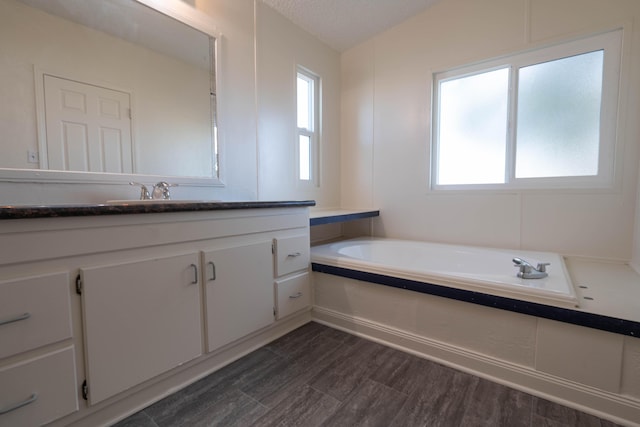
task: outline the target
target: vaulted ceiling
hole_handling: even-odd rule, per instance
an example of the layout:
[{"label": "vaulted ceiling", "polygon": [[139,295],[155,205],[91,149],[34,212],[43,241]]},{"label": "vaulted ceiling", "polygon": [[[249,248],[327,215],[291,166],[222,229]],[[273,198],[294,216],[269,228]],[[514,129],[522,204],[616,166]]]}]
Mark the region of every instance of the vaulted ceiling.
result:
[{"label": "vaulted ceiling", "polygon": [[395,25],[424,10],[440,0],[261,0],[296,24],[337,50],[342,52]]}]

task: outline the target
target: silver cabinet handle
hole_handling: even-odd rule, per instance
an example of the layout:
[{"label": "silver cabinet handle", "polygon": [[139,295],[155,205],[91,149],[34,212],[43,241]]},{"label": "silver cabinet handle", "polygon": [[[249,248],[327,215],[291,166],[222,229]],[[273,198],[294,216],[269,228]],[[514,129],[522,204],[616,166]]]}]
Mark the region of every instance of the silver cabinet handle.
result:
[{"label": "silver cabinet handle", "polygon": [[298,257],[302,255],[300,252],[297,252],[289,254],[288,253],[287,258],[293,258]]},{"label": "silver cabinet handle", "polygon": [[9,318],[2,320],[0,320],[0,326],[3,325],[28,319],[31,315],[31,314],[27,312],[22,314]]},{"label": "silver cabinet handle", "polygon": [[194,270],[194,280],[190,283],[193,284],[197,284],[198,282],[198,269],[196,265],[194,264],[190,264],[190,268],[191,266]]},{"label": "silver cabinet handle", "polygon": [[211,266],[211,270],[212,274],[210,279],[207,280],[209,281],[215,281],[216,279],[216,268],[214,262],[211,261],[206,264]]},{"label": "silver cabinet handle", "polygon": [[36,393],[33,393],[30,397],[23,401],[4,408],[0,408],[0,415],[2,415],[13,411],[36,401],[38,397]]},{"label": "silver cabinet handle", "polygon": [[302,292],[299,292],[294,295],[290,295],[289,298],[290,299],[297,299],[299,298],[303,295]]}]

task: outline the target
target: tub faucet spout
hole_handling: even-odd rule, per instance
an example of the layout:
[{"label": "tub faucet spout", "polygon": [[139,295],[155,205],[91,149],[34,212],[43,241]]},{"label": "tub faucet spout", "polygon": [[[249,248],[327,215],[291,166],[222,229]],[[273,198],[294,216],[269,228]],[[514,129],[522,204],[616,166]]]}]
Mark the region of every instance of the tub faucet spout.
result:
[{"label": "tub faucet spout", "polygon": [[536,267],[531,264],[525,260],[517,257],[515,257],[512,259],[514,266],[519,267],[519,272],[517,273],[517,277],[525,279],[540,279],[548,276],[548,273],[546,271],[546,266],[551,265],[548,263],[538,263]]}]

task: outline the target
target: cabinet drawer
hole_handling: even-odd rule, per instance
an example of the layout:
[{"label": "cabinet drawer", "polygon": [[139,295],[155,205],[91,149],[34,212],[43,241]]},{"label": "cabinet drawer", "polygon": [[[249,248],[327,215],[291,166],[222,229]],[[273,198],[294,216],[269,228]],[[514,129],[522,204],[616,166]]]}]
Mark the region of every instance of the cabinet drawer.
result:
[{"label": "cabinet drawer", "polygon": [[283,280],[276,281],[277,318],[280,319],[311,305],[311,299],[309,277],[309,273],[306,272],[301,274],[293,276]]},{"label": "cabinet drawer", "polygon": [[70,312],[69,281],[68,272],[28,277],[0,282],[0,344],[0,359],[18,353],[68,338],[72,336]]},{"label": "cabinet drawer", "polygon": [[275,239],[275,249],[276,271],[276,276],[282,276],[300,270],[306,269],[309,264],[310,250],[309,235],[301,235],[292,237],[279,239]]},{"label": "cabinet drawer", "polygon": [[0,426],[32,426],[45,424],[78,410],[74,353],[74,347],[71,346],[37,358],[30,359],[8,367],[0,368],[0,412],[9,411],[0,415]]}]

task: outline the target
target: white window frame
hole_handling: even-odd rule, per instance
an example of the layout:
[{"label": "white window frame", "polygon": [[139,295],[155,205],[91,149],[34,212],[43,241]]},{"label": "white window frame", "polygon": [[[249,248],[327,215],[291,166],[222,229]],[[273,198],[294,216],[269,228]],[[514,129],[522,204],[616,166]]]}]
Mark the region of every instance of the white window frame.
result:
[{"label": "white window frame", "polygon": [[[321,119],[320,112],[321,80],[318,75],[301,66],[296,66],[296,124],[295,159],[296,165],[295,169],[296,175],[296,180],[299,185],[319,186],[319,162],[318,158],[320,139]],[[312,89],[309,98],[309,128],[302,128],[297,126],[297,79],[301,77],[311,83]],[[302,166],[300,160],[300,145],[299,141],[301,136],[309,137],[310,142],[309,153],[309,180],[300,178]]]},{"label": "white window frame", "polygon": [[[431,143],[431,161],[430,188],[434,190],[495,190],[536,189],[611,188],[614,182],[614,167],[617,141],[616,137],[623,29],[614,30],[560,44],[545,47],[433,74],[433,96],[432,100],[433,112]],[[515,178],[517,114],[518,72],[519,68],[591,52],[604,50],[603,67],[603,83],[600,118],[600,137],[597,175],[589,176],[550,177],[538,178]],[[505,183],[491,184],[438,184],[439,146],[439,127],[440,83],[494,70],[500,68],[510,68],[509,89]]]}]

